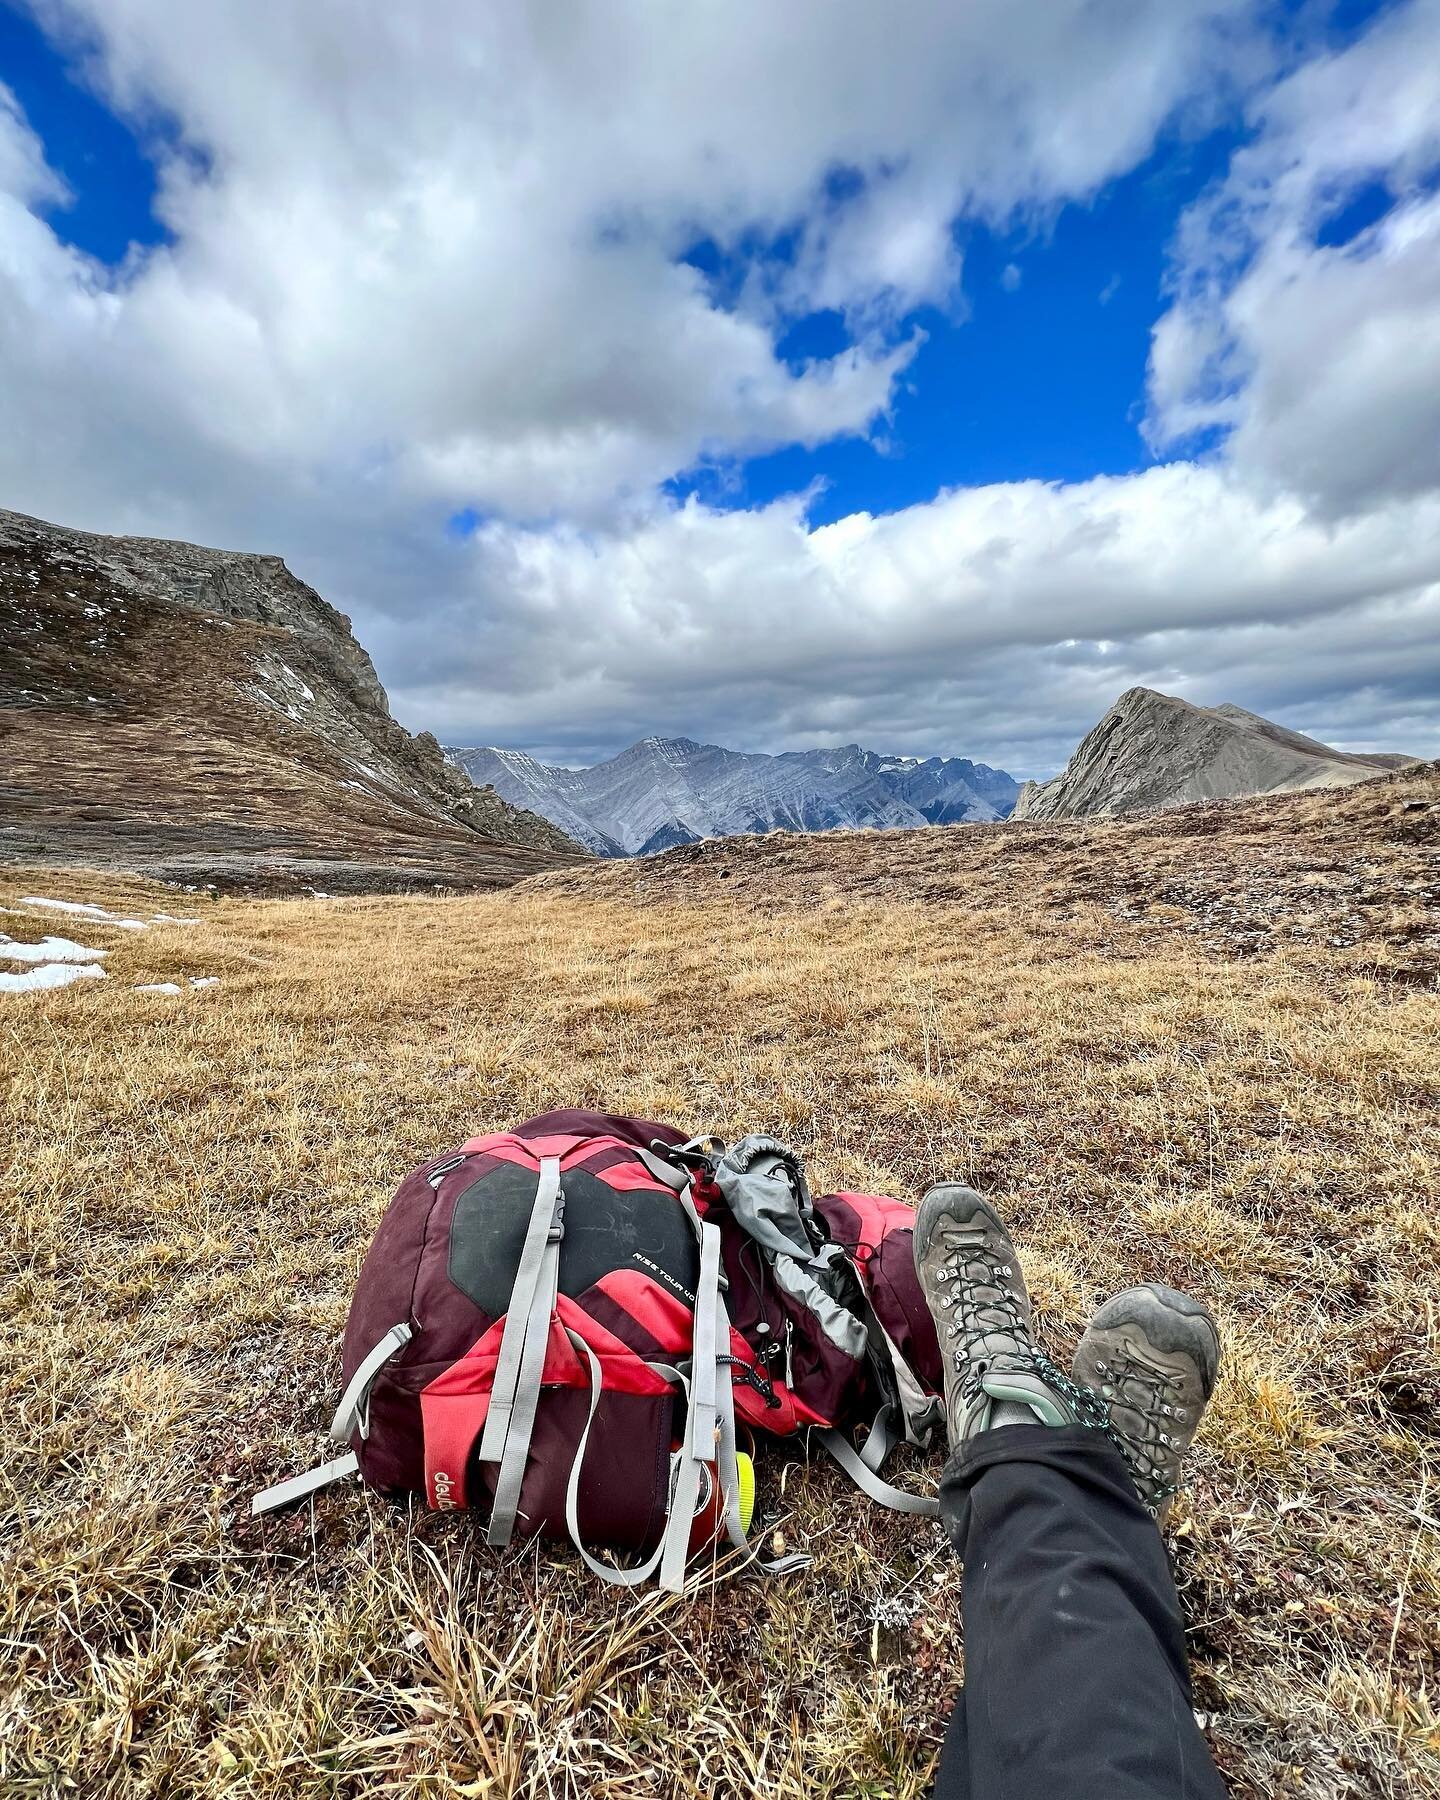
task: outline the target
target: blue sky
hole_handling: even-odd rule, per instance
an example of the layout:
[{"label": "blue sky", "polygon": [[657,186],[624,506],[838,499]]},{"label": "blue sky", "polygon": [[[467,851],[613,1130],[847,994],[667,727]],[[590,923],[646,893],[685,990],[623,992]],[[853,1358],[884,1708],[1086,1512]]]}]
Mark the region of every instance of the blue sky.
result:
[{"label": "blue sky", "polygon": [[[1134,471],[1153,461],[1141,435],[1150,329],[1157,314],[1169,242],[1180,213],[1223,169],[1237,135],[1233,128],[1211,132],[1198,142],[1167,139],[1138,170],[1108,185],[1092,202],[1068,206],[1053,217],[999,233],[980,224],[956,229],[965,269],[963,297],[953,309],[919,308],[904,321],[926,335],[897,392],[892,422],[872,438],[842,440],[814,451],[792,447],[745,462],[736,488],[717,471],[690,471],[670,484],[677,495],[693,491],[721,505],[757,505],[818,480],[825,485],[810,514],[820,524],[859,510],[888,511],[930,499],[940,488],[1029,478],[1066,481]],[[837,314],[807,316],[786,333],[779,348],[793,365],[833,353],[845,329]]]},{"label": "blue sky", "polygon": [[[178,0],[56,0],[42,11],[1,0],[0,257],[18,296],[0,361],[21,432],[0,499],[83,526],[167,532],[279,552],[355,617],[407,724],[579,761],[658,729],[770,749],[853,738],[893,751],[959,751],[1043,774],[1122,686],[1142,680],[1208,703],[1231,698],[1352,746],[1437,748],[1433,664],[1413,651],[1429,630],[1433,418],[1416,399],[1432,313],[1435,128],[1395,96],[1438,45],[1434,3],[1267,6],[1227,0],[1135,12],[1061,0],[1023,30],[1002,6],[960,20],[902,5],[885,25],[862,5],[690,16],[658,40],[644,5],[578,6],[553,42],[544,10],[509,0],[483,21],[456,4],[343,41],[273,0],[217,0],[202,21]],[[87,376],[65,407],[65,369]]]}]

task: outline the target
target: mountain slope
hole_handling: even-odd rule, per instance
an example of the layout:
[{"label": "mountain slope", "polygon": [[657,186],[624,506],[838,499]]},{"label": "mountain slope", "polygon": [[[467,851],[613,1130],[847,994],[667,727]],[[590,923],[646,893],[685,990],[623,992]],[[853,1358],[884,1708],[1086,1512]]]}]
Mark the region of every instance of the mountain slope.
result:
[{"label": "mountain slope", "polygon": [[1018,819],[1050,819],[1121,814],[1208,800],[1348,785],[1406,765],[1405,757],[1353,755],[1341,752],[1231,704],[1209,709],[1139,686],[1124,693],[1077,748],[1063,772],[1047,783],[1025,783],[1013,815]]},{"label": "mountain slope", "polygon": [[854,745],[772,755],[739,752],[690,740],[648,737],[613,758],[584,770],[547,766],[521,753],[489,748],[449,748],[445,756],[477,780],[491,783],[502,797],[540,812],[599,856],[642,855],[704,837],[787,830],[814,832],[838,828],[913,828],[929,823],[990,822],[1010,811],[1019,788],[1007,774],[963,759],[888,759]]},{"label": "mountain slope", "polygon": [[97,536],[0,510],[0,858],[128,868],[169,879],[226,886],[391,889],[423,884],[491,887],[581,854],[548,820],[520,811],[447,765],[433,736],[412,736],[394,721],[370,659],[350,633],[349,622],[273,557],[211,550],[180,543]]}]

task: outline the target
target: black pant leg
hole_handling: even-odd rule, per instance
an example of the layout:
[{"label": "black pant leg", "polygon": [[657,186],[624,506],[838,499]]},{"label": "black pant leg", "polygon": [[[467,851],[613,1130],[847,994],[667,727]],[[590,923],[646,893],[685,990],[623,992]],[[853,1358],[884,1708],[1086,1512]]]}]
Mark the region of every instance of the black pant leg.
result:
[{"label": "black pant leg", "polygon": [[1226,1793],[1193,1715],[1179,1604],[1161,1536],[1136,1494],[1123,1460],[1102,1434],[1080,1427],[1050,1428],[1036,1424],[1006,1427],[980,1434],[951,1458],[941,1483],[941,1516],[964,1563],[962,1606],[966,1676],[959,1721],[952,1721],[936,1782],[938,1800],[1218,1800]]}]

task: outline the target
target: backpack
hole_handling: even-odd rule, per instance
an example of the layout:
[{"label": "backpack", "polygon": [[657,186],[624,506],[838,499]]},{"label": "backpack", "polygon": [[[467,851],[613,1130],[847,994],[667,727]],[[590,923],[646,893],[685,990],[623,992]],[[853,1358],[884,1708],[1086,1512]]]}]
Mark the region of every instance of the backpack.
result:
[{"label": "backpack", "polygon": [[[267,1513],[357,1470],[369,1486],[391,1494],[422,1493],[433,1509],[477,1508],[497,1549],[518,1533],[570,1541],[590,1569],[611,1584],[683,1590],[687,1561],[721,1536],[747,1554],[754,1474],[740,1434],[791,1435],[809,1427],[867,1494],[896,1509],[934,1517],[936,1501],[889,1486],[877,1473],[893,1442],[930,1443],[941,1422],[939,1343],[910,1259],[914,1213],[900,1202],[850,1192],[812,1199],[799,1158],[771,1137],[749,1136],[731,1149],[651,1121],[559,1110],[468,1143],[417,1168],[396,1191],[361,1268],[343,1342],[344,1392],[329,1433],[349,1454],[255,1496],[252,1513]],[[592,1556],[588,1545],[641,1553],[639,1564],[619,1568]],[[864,1419],[871,1429],[857,1452],[849,1431]],[[778,1571],[810,1560],[795,1555],[761,1567]]]}]

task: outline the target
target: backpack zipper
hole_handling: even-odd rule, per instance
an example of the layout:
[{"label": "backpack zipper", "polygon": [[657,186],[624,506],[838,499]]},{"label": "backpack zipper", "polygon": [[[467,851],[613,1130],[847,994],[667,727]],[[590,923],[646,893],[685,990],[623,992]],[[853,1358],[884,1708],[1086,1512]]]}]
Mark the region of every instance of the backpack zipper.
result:
[{"label": "backpack zipper", "polygon": [[760,1395],[768,1408],[778,1408],[781,1404],[773,1385],[755,1365],[731,1355],[717,1356],[717,1362],[729,1366],[732,1370],[734,1378],[738,1379]]},{"label": "backpack zipper", "polygon": [[443,1177],[464,1162],[467,1158],[468,1153],[462,1152],[438,1164],[431,1170],[427,1180],[432,1189],[437,1189],[439,1184]]}]

